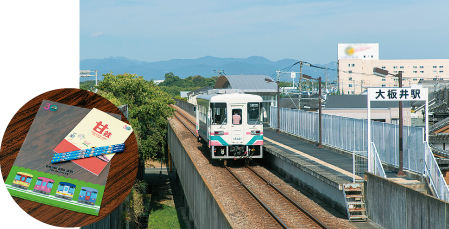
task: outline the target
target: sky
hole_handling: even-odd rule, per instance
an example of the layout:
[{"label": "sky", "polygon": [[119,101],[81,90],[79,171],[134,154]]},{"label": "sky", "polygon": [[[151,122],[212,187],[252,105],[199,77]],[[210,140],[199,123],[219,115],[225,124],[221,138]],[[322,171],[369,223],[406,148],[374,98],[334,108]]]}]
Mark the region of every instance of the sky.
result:
[{"label": "sky", "polygon": [[174,59],[194,59],[206,56],[244,58],[251,56],[262,56],[272,61],[276,61],[287,58],[306,61],[317,64],[324,64],[337,60],[337,43],[379,43],[380,59],[449,59],[449,46],[446,39],[449,35],[449,24],[449,1],[420,1],[410,0],[388,1],[384,0],[370,1],[347,0],[341,1],[270,1],[266,0],[188,1],[173,0],[161,1],[126,1],[106,0],[94,1],[80,0],[80,59],[105,58],[113,56],[122,56],[130,59],[153,62]]}]

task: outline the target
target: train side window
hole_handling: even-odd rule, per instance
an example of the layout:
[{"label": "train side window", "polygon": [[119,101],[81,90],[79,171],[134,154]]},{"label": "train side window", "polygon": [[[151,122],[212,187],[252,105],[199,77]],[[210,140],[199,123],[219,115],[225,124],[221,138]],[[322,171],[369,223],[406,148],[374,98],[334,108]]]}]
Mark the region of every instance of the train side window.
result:
[{"label": "train side window", "polygon": [[242,109],[232,109],[232,124],[237,125],[243,124],[242,123]]},{"label": "train side window", "polygon": [[42,184],[42,180],[38,179],[36,183],[36,185],[41,185]]},{"label": "train side window", "polygon": [[210,104],[211,110],[211,114],[212,124],[217,124],[222,125],[227,123],[226,119],[227,111],[226,113],[226,108],[227,104],[225,103],[212,103]]},{"label": "train side window", "polygon": [[247,104],[248,113],[248,121],[247,119],[248,124],[259,124],[261,121],[260,117],[261,109],[261,104],[257,102],[251,102]]}]

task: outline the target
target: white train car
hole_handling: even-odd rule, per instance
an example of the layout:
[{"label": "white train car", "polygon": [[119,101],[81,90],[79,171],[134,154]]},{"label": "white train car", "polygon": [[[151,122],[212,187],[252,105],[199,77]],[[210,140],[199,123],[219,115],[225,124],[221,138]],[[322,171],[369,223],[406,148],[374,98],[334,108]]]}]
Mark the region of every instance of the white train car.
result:
[{"label": "white train car", "polygon": [[251,158],[262,158],[263,154],[263,146],[262,97],[250,94],[238,94],[217,94],[201,95],[197,97],[196,128],[197,134],[199,138],[205,140],[208,144],[213,159],[228,159]]}]

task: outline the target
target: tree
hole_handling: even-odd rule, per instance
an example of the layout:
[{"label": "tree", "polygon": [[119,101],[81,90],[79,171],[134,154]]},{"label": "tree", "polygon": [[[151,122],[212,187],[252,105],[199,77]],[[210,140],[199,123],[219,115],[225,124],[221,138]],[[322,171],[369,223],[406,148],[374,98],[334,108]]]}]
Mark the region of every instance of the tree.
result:
[{"label": "tree", "polygon": [[143,77],[128,73],[115,75],[109,73],[103,75],[104,79],[98,85],[99,92],[98,93],[112,102],[117,106],[125,104],[129,105],[129,121],[134,130],[139,148],[139,157],[144,160],[148,158],[161,158],[164,153],[164,149],[166,132],[167,119],[173,115],[174,109],[167,105],[175,103],[171,96],[164,92],[151,81],[144,80]]}]

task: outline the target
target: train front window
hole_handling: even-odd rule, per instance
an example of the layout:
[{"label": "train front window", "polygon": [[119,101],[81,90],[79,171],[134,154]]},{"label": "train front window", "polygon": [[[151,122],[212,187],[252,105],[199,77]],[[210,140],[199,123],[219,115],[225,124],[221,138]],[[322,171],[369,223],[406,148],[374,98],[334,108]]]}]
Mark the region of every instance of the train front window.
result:
[{"label": "train front window", "polygon": [[86,192],[86,190],[82,189],[80,193],[80,196],[85,196]]},{"label": "train front window", "polygon": [[48,182],[47,186],[48,188],[52,188],[53,184],[53,182]]},{"label": "train front window", "polygon": [[91,199],[96,199],[97,195],[97,192],[93,192],[91,196]]},{"label": "train front window", "polygon": [[260,124],[262,121],[260,117],[261,111],[261,103],[255,102],[249,102],[247,106],[248,120],[248,124]]},{"label": "train front window", "polygon": [[65,186],[63,192],[67,192],[69,188],[68,186]]},{"label": "train front window", "polygon": [[57,191],[61,191],[59,192],[63,191],[64,186],[60,185],[59,184]]},{"label": "train front window", "polygon": [[75,189],[72,187],[69,189],[69,193],[71,194],[74,194]]},{"label": "train front window", "polygon": [[21,176],[22,175],[16,175],[15,180],[20,180]]},{"label": "train front window", "polygon": [[42,180],[38,179],[38,182],[37,180],[36,185],[41,185],[42,184]]},{"label": "train front window", "polygon": [[30,183],[32,179],[33,178],[27,177],[26,182],[26,183]]},{"label": "train front window", "polygon": [[212,122],[210,122],[214,125],[223,125],[227,123],[226,117],[227,113],[226,108],[226,103],[210,103],[211,113],[211,118]]},{"label": "train front window", "polygon": [[45,182],[43,182],[42,186],[46,186],[47,183]]},{"label": "train front window", "polygon": [[232,109],[232,124],[234,125],[238,125],[242,124],[242,109],[238,108],[240,109]]}]

